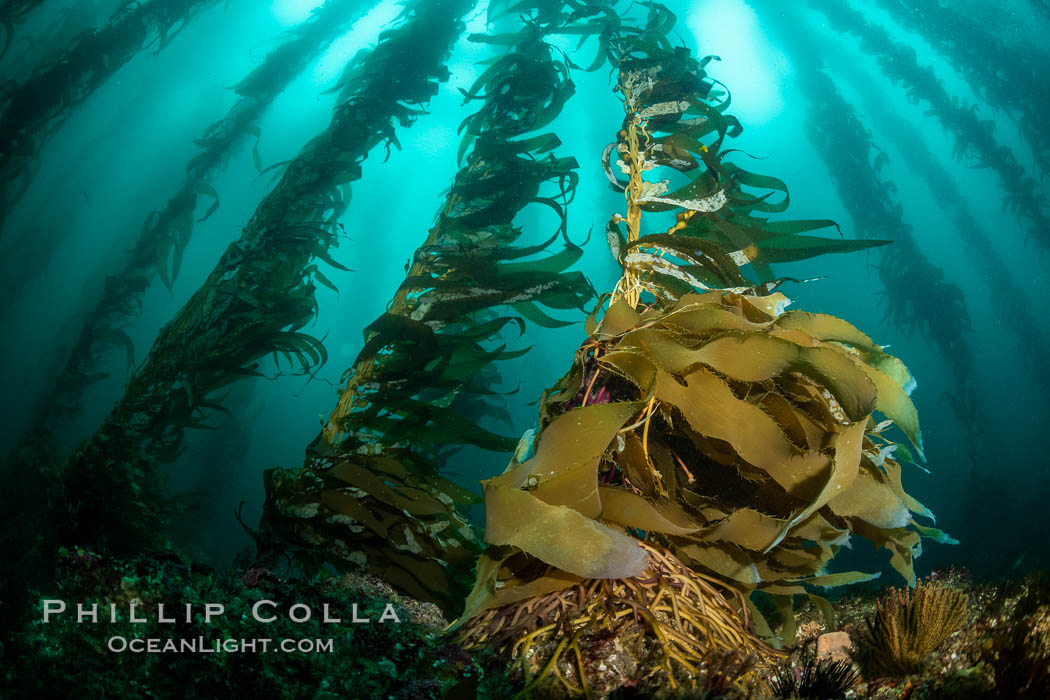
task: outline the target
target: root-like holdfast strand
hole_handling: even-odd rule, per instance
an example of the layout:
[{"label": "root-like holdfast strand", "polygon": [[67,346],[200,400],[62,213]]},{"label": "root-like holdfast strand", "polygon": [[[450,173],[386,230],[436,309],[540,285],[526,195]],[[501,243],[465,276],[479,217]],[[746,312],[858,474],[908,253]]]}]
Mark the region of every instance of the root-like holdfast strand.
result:
[{"label": "root-like holdfast strand", "polygon": [[[589,671],[581,645],[583,638],[608,630],[617,635],[622,646],[628,647],[639,641],[650,642],[656,653],[649,658],[650,667],[640,669],[639,677],[644,680],[661,673],[671,689],[697,682],[704,675],[706,662],[733,653],[746,653],[760,662],[770,661],[779,654],[756,637],[744,594],[685,566],[671,552],[647,542],[639,543],[650,559],[646,571],[640,576],[617,579],[585,579],[575,586],[484,611],[461,627],[459,641],[468,647],[490,646],[519,662],[525,679],[524,696],[547,682],[559,683],[571,695],[590,696]],[[542,666],[537,673],[531,669],[537,664]]]}]

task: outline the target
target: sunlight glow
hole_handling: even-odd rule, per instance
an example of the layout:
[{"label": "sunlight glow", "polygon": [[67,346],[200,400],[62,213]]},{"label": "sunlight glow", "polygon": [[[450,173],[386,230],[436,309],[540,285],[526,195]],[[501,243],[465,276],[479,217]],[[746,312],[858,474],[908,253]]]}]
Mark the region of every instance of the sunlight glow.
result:
[{"label": "sunlight glow", "polygon": [[297,24],[307,19],[313,10],[323,4],[325,0],[274,0],[271,11],[277,21],[286,26]]},{"label": "sunlight glow", "polygon": [[755,12],[742,0],[709,0],[695,6],[688,16],[686,24],[700,48],[700,55],[715,54],[722,58],[722,62],[713,62],[707,67],[711,75],[726,84],[732,95],[731,112],[736,115],[746,124],[764,123],[775,117],[783,107],[781,92],[783,82],[788,71],[786,59],[767,42]]},{"label": "sunlight glow", "polygon": [[350,59],[359,51],[375,44],[381,32],[394,22],[402,11],[402,4],[397,0],[383,0],[357,20],[345,34],[334,42],[315,64],[313,71],[314,82],[325,84],[337,79]]},{"label": "sunlight glow", "polygon": [[488,10],[488,0],[483,0],[475,6],[474,15],[467,17],[465,31],[458,42],[450,60],[449,67],[451,78],[449,82],[442,85],[440,89],[455,95],[459,95],[459,88],[468,89],[479,75],[483,69],[477,62],[487,53],[491,53],[492,49],[491,45],[470,41],[469,36],[474,33],[483,34],[488,33],[489,29],[487,22]]}]

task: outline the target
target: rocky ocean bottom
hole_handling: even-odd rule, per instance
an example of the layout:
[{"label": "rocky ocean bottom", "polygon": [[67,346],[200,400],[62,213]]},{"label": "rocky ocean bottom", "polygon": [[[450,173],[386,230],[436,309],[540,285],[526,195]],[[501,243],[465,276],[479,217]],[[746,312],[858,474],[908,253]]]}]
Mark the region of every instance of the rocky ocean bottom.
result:
[{"label": "rocky ocean bottom", "polygon": [[[59,575],[53,583],[33,594],[40,602],[0,647],[2,697],[210,698],[221,697],[302,698],[605,698],[907,698],[1050,698],[1050,577],[1040,573],[1010,580],[974,581],[963,568],[934,572],[913,591],[875,586],[847,588],[826,606],[796,600],[794,642],[765,658],[738,651],[718,652],[692,666],[667,654],[668,640],[637,633],[638,621],[622,615],[618,626],[595,625],[571,636],[567,620],[555,621],[556,634],[498,653],[496,644],[464,648],[464,638],[435,605],[402,596],[373,574],[352,574],[309,581],[285,578],[266,568],[214,570],[171,554],[126,560],[104,558],[82,549],[59,552]],[[778,635],[789,639],[793,631],[779,628]]]}]

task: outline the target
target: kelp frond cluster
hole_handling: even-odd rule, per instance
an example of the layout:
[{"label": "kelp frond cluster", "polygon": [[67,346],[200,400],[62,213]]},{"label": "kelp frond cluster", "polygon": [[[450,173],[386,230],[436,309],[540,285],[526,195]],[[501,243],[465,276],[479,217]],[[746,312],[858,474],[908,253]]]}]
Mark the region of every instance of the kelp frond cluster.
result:
[{"label": "kelp frond cluster", "polygon": [[319,572],[326,563],[341,562],[344,568],[368,569],[382,576],[388,583],[420,600],[437,601],[447,607],[455,607],[460,601],[448,593],[468,587],[470,566],[481,548],[472,528],[455,506],[476,501],[478,497],[437,475],[424,480],[414,476],[412,455],[403,450],[381,455],[349,455],[326,464],[324,468],[305,469],[297,473],[274,468],[266,473],[265,486],[268,497],[263,527],[271,543],[276,535],[306,572]]},{"label": "kelp frond cluster", "polygon": [[[606,228],[613,255],[623,268],[623,275],[614,292],[614,300],[621,296],[633,306],[646,294],[662,305],[674,303],[681,295],[697,290],[720,289],[748,293],[767,293],[786,280],[774,278],[771,265],[814,257],[823,254],[852,252],[888,243],[883,240],[862,241],[819,237],[809,233],[837,225],[831,220],[770,221],[768,215],[784,212],[789,202],[786,183],[776,178],[751,172],[727,159],[736,149],[724,148],[724,140],[741,134],[741,123],[727,112],[729,95],[717,89],[704,70],[713,57],[697,60],[684,51],[636,40],[636,50],[621,62],[617,90],[622,93],[626,115],[616,141],[604,150],[605,171],[614,188],[624,192],[627,203],[626,214],[614,214]],[[674,224],[662,231],[642,231],[643,214],[675,213]],[[759,278],[757,282],[744,275],[745,266]],[[629,177],[623,182],[616,170]]]},{"label": "kelp frond cluster", "polygon": [[[783,612],[782,639],[793,639],[792,595],[810,594],[806,586],[826,587],[871,577],[862,573],[822,574],[826,564],[854,532],[890,550],[895,565],[908,578],[920,535],[936,532],[915,523],[909,512],[929,513],[900,488],[901,466],[889,456],[902,447],[882,436],[888,425],[870,419],[874,409],[897,421],[916,444],[920,443],[915,413],[905,390],[911,380],[904,367],[851,325],[831,316],[779,312],[783,296],[746,297],[725,292],[685,295],[669,312],[635,311],[623,300],[615,303],[581,349],[569,374],[551,389],[543,401],[540,434],[531,459],[514,460],[503,474],[485,482],[486,541],[493,546],[482,556],[476,585],[464,613],[467,640],[476,644],[491,642],[520,660],[546,634],[554,648],[532,685],[547,674],[567,685],[585,683],[555,672],[556,656],[569,655],[581,680],[587,670],[578,643],[591,613],[573,628],[558,622],[558,614],[578,608],[581,593],[590,589],[592,601],[611,596],[647,602],[629,583],[652,578],[653,561],[670,561],[701,580],[723,580],[741,603],[713,622],[711,603],[702,608],[703,629],[730,629],[761,662],[772,654],[758,642],[746,593],[757,588],[772,596]],[[675,637],[654,629],[649,635],[664,659],[639,675],[659,672],[672,679],[667,660],[679,661]],[[693,667],[681,664],[687,678],[697,679]],[[672,610],[682,604],[672,595]]]},{"label": "kelp frond cluster", "polygon": [[[830,316],[800,312],[778,313],[786,300],[780,293],[760,298],[711,292],[687,295],[666,313],[650,310],[639,313],[622,302],[613,305],[592,337],[579,350],[572,370],[547,393],[541,411],[541,431],[535,456],[486,483],[488,541],[538,552],[561,569],[585,576],[625,568],[640,557],[625,557],[615,538],[598,527],[589,543],[581,530],[586,518],[608,521],[662,538],[685,560],[746,586],[802,581],[820,572],[852,532],[892,551],[894,565],[910,580],[913,551],[920,538],[911,514],[929,512],[900,488],[901,466],[891,456],[903,447],[883,436],[888,425],[871,419],[874,409],[898,424],[917,446],[921,444],[916,414],[906,392],[912,380],[905,367],[850,324]],[[545,543],[557,519],[566,528],[555,549]],[[526,506],[545,523],[540,531],[520,519]],[[826,586],[834,581],[824,576],[810,582]],[[576,512],[552,519],[558,509]]]},{"label": "kelp frond cluster", "polygon": [[[922,449],[916,413],[907,393],[913,380],[904,365],[847,322],[827,315],[779,311],[786,300],[781,294],[759,297],[712,292],[686,295],[667,312],[634,310],[624,302],[616,302],[578,352],[572,369],[545,395],[535,455],[485,483],[487,542],[518,548],[565,572],[585,578],[637,576],[646,564],[635,537],[662,543],[689,566],[715,574],[744,590],[763,589],[781,610],[783,642],[794,639],[791,598],[800,593],[827,607],[811,589],[870,579],[863,573],[823,574],[835,554],[855,533],[890,551],[892,564],[910,582],[921,535],[944,539],[943,533],[918,523],[913,516],[930,512],[902,489],[900,464],[892,456],[908,450],[885,435],[893,422]],[[881,423],[872,418],[876,410],[886,417]]]},{"label": "kelp frond cluster", "polygon": [[[555,132],[542,133],[574,90],[567,63],[545,40],[547,34],[565,29],[560,14],[547,25],[524,18],[521,30],[498,39],[511,47],[465,91],[465,103],[481,103],[462,123],[462,165],[432,227],[413,257],[405,278],[384,313],[365,329],[365,345],[344,376],[338,402],[298,474],[277,468],[267,474],[266,528],[311,567],[326,562],[340,569],[366,565],[383,573],[400,589],[458,612],[470,585],[470,561],[482,549],[456,507],[478,499],[439,475],[448,454],[466,443],[486,450],[511,451],[517,440],[491,432],[480,424],[479,415],[499,415],[496,363],[527,352],[506,347],[506,331],[524,332],[526,321],[549,328],[567,324],[546,311],[581,310],[594,293],[582,273],[567,270],[583,253],[568,240],[566,216],[578,179],[576,159],[555,155],[561,144]],[[539,245],[521,245],[524,230],[517,220],[524,209],[553,209],[559,224]],[[562,251],[548,251],[561,238],[567,243]]]},{"label": "kelp frond cluster", "polygon": [[[769,659],[776,654],[751,633],[745,598],[740,592],[687,567],[666,549],[644,541],[638,545],[648,558],[645,570],[635,577],[579,579],[549,567],[539,569],[538,576],[527,581],[516,577],[529,573],[514,573],[524,557],[512,554],[503,562],[490,558],[485,564],[495,577],[493,590],[488,589],[483,576],[468,602],[468,615],[474,614],[457,633],[465,647],[490,646],[510,654],[526,679],[524,696],[533,691],[551,692],[547,683],[557,684],[571,695],[592,696],[597,689],[606,694],[612,687],[595,688],[626,675],[646,687],[666,687],[679,691],[703,688],[726,679],[730,684],[745,673],[756,658]],[[717,662],[734,654],[740,663],[724,665]]]},{"label": "kelp frond cluster", "polygon": [[908,589],[891,589],[879,600],[874,614],[866,620],[866,628],[862,643],[867,655],[867,665],[876,672],[884,675],[897,676],[920,672],[926,658],[950,636],[965,625],[969,611],[968,597],[965,593],[947,586],[919,582],[913,592]]}]

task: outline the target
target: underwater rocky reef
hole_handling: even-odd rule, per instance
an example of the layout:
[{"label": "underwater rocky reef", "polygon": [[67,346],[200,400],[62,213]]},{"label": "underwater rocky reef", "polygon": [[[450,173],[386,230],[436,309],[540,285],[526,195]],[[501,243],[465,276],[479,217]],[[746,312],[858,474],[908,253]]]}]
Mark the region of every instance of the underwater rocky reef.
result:
[{"label": "underwater rocky reef", "polygon": [[[688,5],[598,0],[412,0],[368,6],[352,0],[275,4],[297,17],[276,39],[241,32],[257,54],[238,80],[213,93],[213,53],[192,51],[267,11],[207,0],[2,2],[5,80],[0,95],[0,264],[8,297],[11,356],[32,355],[35,369],[8,375],[0,581],[0,692],[4,697],[545,698],[1050,698],[1050,582],[1044,538],[1048,479],[1037,436],[1046,407],[1048,341],[1039,306],[1048,278],[1024,273],[1050,240],[1047,176],[1050,95],[1038,69],[1050,47],[1029,38],[1016,18],[997,24],[936,0],[738,4],[791,66],[792,131],[772,120],[788,156],[752,153],[719,56],[701,51],[705,34],[733,33]],[[124,94],[141,70],[143,86],[161,84],[200,60],[201,73],[176,84],[211,117],[179,120]],[[97,153],[144,138],[132,176],[112,188],[86,134],[100,133]],[[165,159],[168,121],[197,133],[179,170]],[[128,123],[121,129],[77,120],[107,103]],[[340,55],[321,92],[302,80]],[[862,63],[844,48],[814,46],[827,33],[855,44]],[[1048,23],[1046,4],[1033,1],[1013,9]],[[800,213],[788,194],[795,181],[809,196]],[[876,71],[891,92],[879,93],[865,70]]]}]

